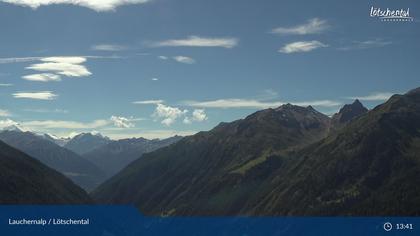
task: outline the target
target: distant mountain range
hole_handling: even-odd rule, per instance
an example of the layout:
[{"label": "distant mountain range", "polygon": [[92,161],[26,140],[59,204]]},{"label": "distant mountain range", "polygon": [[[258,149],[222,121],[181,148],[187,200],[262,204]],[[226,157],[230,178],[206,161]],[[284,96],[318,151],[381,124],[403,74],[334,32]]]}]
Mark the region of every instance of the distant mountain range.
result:
[{"label": "distant mountain range", "polygon": [[114,175],[133,161],[139,158],[142,154],[150,152],[169,145],[178,141],[183,137],[177,136],[169,138],[160,140],[161,139],[155,139],[151,140],[142,138],[122,139],[123,140],[112,141],[105,145],[100,146],[93,150],[84,154],[83,157],[93,163],[106,173],[106,178],[110,177]]},{"label": "distant mountain range", "polygon": [[92,195],[99,203],[122,204],[135,204],[144,214],[165,216],[172,215],[286,215],[294,216],[317,215],[363,215],[368,216],[391,215],[420,215],[420,187],[418,183],[420,176],[420,88],[403,95],[394,95],[385,103],[369,111],[358,101],[344,107],[331,118],[320,113],[311,107],[301,107],[288,104],[275,109],[262,110],[243,119],[229,123],[222,123],[210,131],[186,137],[174,144],[144,155],[95,190]]},{"label": "distant mountain range", "polygon": [[63,147],[73,138],[67,137],[63,138],[54,136],[55,135],[47,134],[39,134],[39,136],[43,138],[60,146]]},{"label": "distant mountain range", "polygon": [[15,149],[0,141],[0,204],[88,204],[93,202],[85,191],[77,186],[64,176],[56,171],[46,166],[37,160]]},{"label": "distant mountain range", "polygon": [[110,143],[111,141],[109,138],[104,136],[99,133],[82,133],[75,136],[68,141],[64,144],[64,147],[80,155],[82,155],[88,152],[105,145]]}]

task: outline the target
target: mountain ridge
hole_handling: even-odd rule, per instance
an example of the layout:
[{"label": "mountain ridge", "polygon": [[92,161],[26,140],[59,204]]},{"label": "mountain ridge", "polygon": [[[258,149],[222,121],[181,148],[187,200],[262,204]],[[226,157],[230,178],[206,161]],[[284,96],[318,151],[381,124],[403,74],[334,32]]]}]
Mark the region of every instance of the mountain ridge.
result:
[{"label": "mountain ridge", "polygon": [[[344,126],[335,132],[329,132],[330,119],[319,115],[311,109],[286,105],[276,109],[268,109],[254,113],[244,119],[220,124],[210,131],[197,134],[183,139],[175,144],[144,155],[95,190],[92,195],[100,203],[127,204],[134,204],[146,215],[201,215],[289,215],[293,216],[312,215],[389,215],[393,213],[401,215],[420,215],[420,188],[412,180],[420,178],[420,162],[417,157],[420,149],[420,90],[416,89],[404,95],[394,95],[385,103],[348,121]],[[399,186],[399,180],[405,182]]]},{"label": "mountain ridge", "polygon": [[[114,203],[126,203],[145,204],[139,208],[146,214],[159,214],[151,209],[159,204],[157,198],[171,206],[170,198],[179,198],[171,192],[169,188],[192,192],[203,192],[207,191],[210,179],[224,173],[229,176],[236,171],[245,171],[269,158],[272,152],[285,152],[294,147],[311,143],[324,137],[327,133],[329,122],[329,117],[311,109],[299,107],[288,104],[278,109],[268,109],[256,112],[243,119],[228,123],[222,123],[211,130],[187,137],[168,147],[162,148],[154,152],[146,154],[141,158],[132,163],[122,171],[93,192],[93,196],[100,202],[105,203],[110,202],[100,197],[106,195],[111,199],[115,197]],[[141,183],[142,187],[135,193],[127,193],[128,189],[122,189],[118,181],[124,179],[149,180]],[[186,197],[185,201],[201,204],[200,200],[195,198],[194,193],[190,197]],[[114,191],[101,194],[107,184]],[[194,182],[194,188],[188,190],[190,181]],[[135,200],[129,200],[133,196],[142,196]],[[157,186],[167,186],[163,189]],[[117,195],[119,189],[122,194]],[[277,136],[280,132],[283,136]]]}]

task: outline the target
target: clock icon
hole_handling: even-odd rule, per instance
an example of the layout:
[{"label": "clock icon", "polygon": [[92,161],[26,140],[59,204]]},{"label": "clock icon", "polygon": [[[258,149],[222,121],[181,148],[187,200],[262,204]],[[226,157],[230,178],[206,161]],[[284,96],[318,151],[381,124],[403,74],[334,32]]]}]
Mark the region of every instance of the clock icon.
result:
[{"label": "clock icon", "polygon": [[391,223],[389,222],[385,222],[387,223],[384,223],[383,227],[385,231],[391,231],[393,227]]}]

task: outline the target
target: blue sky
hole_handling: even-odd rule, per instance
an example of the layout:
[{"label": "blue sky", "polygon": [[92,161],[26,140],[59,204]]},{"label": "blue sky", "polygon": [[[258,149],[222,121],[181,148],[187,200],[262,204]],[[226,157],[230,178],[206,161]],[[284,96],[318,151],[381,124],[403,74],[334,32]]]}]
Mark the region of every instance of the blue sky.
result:
[{"label": "blue sky", "polygon": [[[76,5],[70,0],[0,0],[0,127],[17,123],[25,129],[65,136],[79,132],[98,131],[115,139],[130,137],[162,138],[177,134],[184,135],[210,129],[219,123],[241,118],[255,111],[289,102],[304,106],[312,105],[321,112],[332,114],[345,104],[358,97],[369,109],[385,101],[391,94],[402,93],[419,86],[420,36],[420,4],[417,0],[383,1],[286,1],[158,0],[109,0],[79,1]],[[369,15],[372,8],[410,9],[411,22],[385,22]]]}]

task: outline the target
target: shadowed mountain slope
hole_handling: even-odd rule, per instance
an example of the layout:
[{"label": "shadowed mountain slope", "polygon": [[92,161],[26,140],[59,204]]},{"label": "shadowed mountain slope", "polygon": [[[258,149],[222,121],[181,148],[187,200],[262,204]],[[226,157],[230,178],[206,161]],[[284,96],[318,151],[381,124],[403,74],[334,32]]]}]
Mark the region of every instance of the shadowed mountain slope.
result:
[{"label": "shadowed mountain slope", "polygon": [[90,197],[86,193],[86,192],[77,186],[71,181],[61,174],[29,156],[11,147],[0,141],[0,204],[84,204],[91,203]]},{"label": "shadowed mountain slope", "polygon": [[99,184],[105,174],[95,165],[77,154],[41,137],[30,132],[4,131],[0,133],[0,140],[15,148],[20,150],[33,157],[39,160],[46,165],[60,172],[88,191],[92,189]]}]

